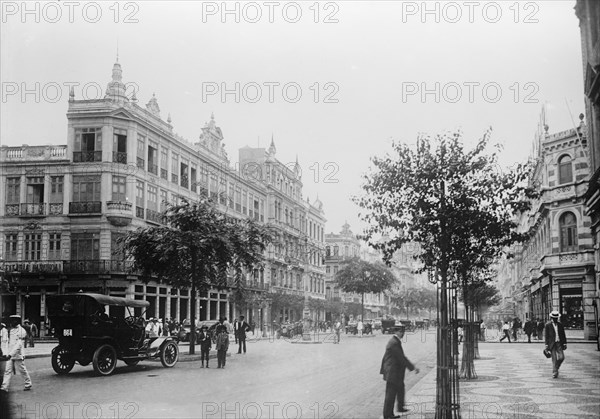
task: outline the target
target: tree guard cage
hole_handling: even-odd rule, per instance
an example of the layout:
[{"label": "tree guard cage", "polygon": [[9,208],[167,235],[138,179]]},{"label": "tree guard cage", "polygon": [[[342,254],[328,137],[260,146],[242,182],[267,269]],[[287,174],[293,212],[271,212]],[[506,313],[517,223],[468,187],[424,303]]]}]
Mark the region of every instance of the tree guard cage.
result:
[{"label": "tree guard cage", "polygon": [[457,284],[449,283],[443,274],[442,279],[437,285],[438,302],[437,319],[438,324],[437,333],[438,342],[437,353],[436,402],[435,419],[457,419],[461,418],[459,399],[458,348],[457,317]]}]

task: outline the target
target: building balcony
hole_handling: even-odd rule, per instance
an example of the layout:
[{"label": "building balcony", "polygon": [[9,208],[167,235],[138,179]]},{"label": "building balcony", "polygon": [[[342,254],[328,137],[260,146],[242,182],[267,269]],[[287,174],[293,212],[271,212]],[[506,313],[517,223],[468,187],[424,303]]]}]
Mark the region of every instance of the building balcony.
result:
[{"label": "building balcony", "polygon": [[69,202],[69,214],[100,214],[102,209],[102,201],[89,201],[85,202]]},{"label": "building balcony", "polygon": [[2,146],[0,149],[0,161],[33,161],[37,160],[42,161],[46,161],[67,160],[67,146],[30,146],[24,145],[17,147],[12,147]]},{"label": "building balcony", "polygon": [[62,215],[63,213],[63,203],[49,203],[49,215]]},{"label": "building balcony", "polygon": [[73,152],[73,163],[84,162],[102,162],[102,151],[81,151],[79,152]]},{"label": "building balcony", "polygon": [[594,265],[594,254],[593,248],[589,250],[576,252],[566,252],[542,256],[541,262],[542,260],[541,270],[558,269],[568,267],[580,267],[588,265]]},{"label": "building balcony", "polygon": [[146,220],[157,224],[164,224],[163,216],[160,212],[149,209],[146,209]]},{"label": "building balcony", "polygon": [[113,162],[116,163],[127,164],[127,153],[125,152],[114,152],[113,150]]},{"label": "building balcony", "polygon": [[106,214],[108,221],[112,224],[116,226],[124,226],[130,224],[133,216],[132,211],[132,205],[130,202],[114,201],[107,201],[106,206]]},{"label": "building balcony", "polygon": [[133,262],[117,260],[85,260],[81,261],[63,261],[63,273],[105,274],[115,273],[120,274],[132,273]]},{"label": "building balcony", "polygon": [[6,204],[5,207],[5,215],[8,216],[18,216],[20,212],[20,204]]},{"label": "building balcony", "polygon": [[20,217],[37,216],[46,216],[46,203],[21,203]]}]

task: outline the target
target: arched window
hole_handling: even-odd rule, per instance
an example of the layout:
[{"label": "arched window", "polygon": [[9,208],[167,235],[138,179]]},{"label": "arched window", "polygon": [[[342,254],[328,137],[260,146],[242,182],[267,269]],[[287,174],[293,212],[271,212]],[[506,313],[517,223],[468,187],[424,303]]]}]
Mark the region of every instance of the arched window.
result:
[{"label": "arched window", "polygon": [[564,154],[559,160],[558,168],[559,174],[559,184],[563,184],[573,182],[572,163],[570,156]]},{"label": "arched window", "polygon": [[570,212],[566,212],[561,216],[559,221],[560,229],[560,248],[561,252],[573,251],[577,250],[577,222],[576,218],[574,214]]}]

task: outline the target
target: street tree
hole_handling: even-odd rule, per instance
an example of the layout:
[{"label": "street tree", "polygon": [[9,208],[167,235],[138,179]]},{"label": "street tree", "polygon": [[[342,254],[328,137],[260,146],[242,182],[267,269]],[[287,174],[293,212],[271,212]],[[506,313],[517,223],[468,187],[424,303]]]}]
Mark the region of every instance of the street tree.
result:
[{"label": "street tree", "polygon": [[520,164],[509,170],[500,170],[498,165],[499,147],[490,152],[490,129],[476,143],[472,149],[466,149],[460,132],[445,133],[432,138],[425,135],[419,135],[415,148],[401,143],[393,143],[393,154],[372,158],[373,168],[364,177],[364,195],[354,199],[365,211],[360,217],[369,224],[363,236],[373,248],[382,251],[386,262],[406,243],[415,242],[420,245],[420,252],[417,256],[432,280],[439,283],[439,317],[438,364],[436,418],[442,418],[459,416],[458,377],[454,367],[457,356],[449,326],[453,320],[451,310],[454,299],[450,285],[462,286],[473,277],[472,273],[487,266],[513,243],[526,240],[526,235],[517,233],[516,215],[529,209],[531,200],[537,194],[529,181],[532,165]]},{"label": "street tree", "polygon": [[343,292],[361,294],[361,320],[364,320],[364,295],[367,293],[380,293],[390,289],[395,280],[395,278],[391,270],[382,263],[373,263],[365,261],[357,257],[353,257],[345,261],[335,275],[334,280]]},{"label": "street tree", "polygon": [[263,253],[272,236],[271,230],[248,219],[235,219],[220,211],[210,199],[203,198],[195,202],[184,201],[177,205],[168,204],[163,214],[164,225],[142,228],[128,233],[124,239],[124,251],[133,261],[133,269],[141,271],[143,280],[148,281],[154,279],[177,288],[190,289],[191,330],[190,335],[190,354],[195,353],[195,339],[197,293],[206,291],[212,287],[223,289],[229,287],[236,289],[244,289],[244,273],[262,265]]}]

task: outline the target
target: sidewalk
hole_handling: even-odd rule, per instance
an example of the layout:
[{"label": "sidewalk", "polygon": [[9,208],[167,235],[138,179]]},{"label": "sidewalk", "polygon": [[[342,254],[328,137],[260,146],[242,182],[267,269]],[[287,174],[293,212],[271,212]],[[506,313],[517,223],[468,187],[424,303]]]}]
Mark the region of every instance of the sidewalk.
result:
[{"label": "sidewalk", "polygon": [[[552,379],[552,364],[550,359],[546,359],[542,353],[543,345],[531,343],[511,344],[487,341],[479,344],[480,359],[475,360],[475,368],[478,378],[471,380],[460,380],[459,389],[462,418],[477,418],[481,417],[494,418],[600,418],[600,352],[592,345],[581,342],[570,342],[565,353],[565,359],[557,379]],[[436,369],[434,368],[413,387],[408,392],[406,398],[406,406],[410,411],[402,416],[408,418],[434,418],[436,391]]]}]

